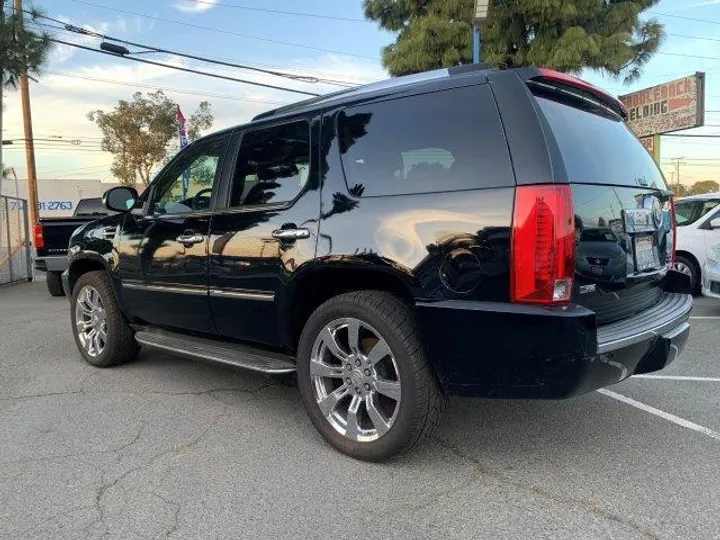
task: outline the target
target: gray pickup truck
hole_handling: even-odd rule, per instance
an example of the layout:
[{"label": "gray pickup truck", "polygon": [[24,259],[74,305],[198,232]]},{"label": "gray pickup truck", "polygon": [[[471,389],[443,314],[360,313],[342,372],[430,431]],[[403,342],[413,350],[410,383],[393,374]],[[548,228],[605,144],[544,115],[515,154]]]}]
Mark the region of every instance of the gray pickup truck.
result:
[{"label": "gray pickup truck", "polygon": [[48,292],[53,296],[64,296],[61,280],[61,274],[68,266],[67,254],[69,241],[72,234],[79,226],[112,214],[102,203],[102,197],[81,199],[76,206],[73,216],[65,217],[41,218],[34,228],[33,235],[34,252],[33,265],[36,270],[46,272]]}]

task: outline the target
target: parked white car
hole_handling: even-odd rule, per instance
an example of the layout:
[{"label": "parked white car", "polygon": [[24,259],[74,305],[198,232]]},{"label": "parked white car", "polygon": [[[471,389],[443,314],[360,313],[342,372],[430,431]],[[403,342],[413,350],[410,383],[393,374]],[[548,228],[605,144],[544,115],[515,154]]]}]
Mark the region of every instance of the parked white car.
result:
[{"label": "parked white car", "polygon": [[[720,244],[718,244],[709,251],[703,274],[703,280],[702,293],[706,296],[720,299]],[[712,221],[720,221],[719,217]]]},{"label": "parked white car", "polygon": [[720,192],[680,198],[675,202],[676,216],[678,224],[676,258],[675,268],[680,271],[690,276],[694,293],[699,293],[704,282],[703,271],[706,267],[710,250],[720,243]]}]

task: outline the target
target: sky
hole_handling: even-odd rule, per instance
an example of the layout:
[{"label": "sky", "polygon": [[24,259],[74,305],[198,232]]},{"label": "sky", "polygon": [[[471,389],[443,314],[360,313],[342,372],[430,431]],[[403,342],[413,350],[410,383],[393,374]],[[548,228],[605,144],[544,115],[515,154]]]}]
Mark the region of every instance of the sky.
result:
[{"label": "sky", "polygon": [[[53,18],[125,40],[256,67],[313,76],[333,82],[309,84],[238,69],[213,66],[167,54],[141,54],[141,58],[320,94],[388,78],[380,62],[380,49],[394,40],[394,35],[378,28],[377,24],[364,20],[361,0],[307,0],[300,2],[287,0],[38,0],[33,4]],[[36,143],[38,178],[79,178],[113,180],[109,171],[112,156],[100,150],[101,132],[86,116],[92,110],[110,111],[119,99],[130,99],[134,91],[149,92],[162,88],[188,117],[203,99],[211,102],[215,119],[214,130],[246,122],[260,112],[307,97],[297,94],[209,78],[65,46],[56,46],[38,82],[30,83],[34,133]],[[582,77],[618,96],[700,71],[706,72],[706,126],[683,133],[718,134],[718,138],[662,138],[662,167],[668,180],[677,181],[674,158],[681,158],[680,181],[687,185],[703,180],[720,180],[720,0],[663,0],[644,17],[653,17],[663,24],[668,35],[658,54],[650,61],[639,80],[630,86],[593,72],[584,72]],[[21,138],[23,131],[19,92],[4,91],[3,139]],[[3,147],[3,161],[25,178],[25,156],[22,144]],[[54,37],[98,49],[100,39],[56,30]]]}]

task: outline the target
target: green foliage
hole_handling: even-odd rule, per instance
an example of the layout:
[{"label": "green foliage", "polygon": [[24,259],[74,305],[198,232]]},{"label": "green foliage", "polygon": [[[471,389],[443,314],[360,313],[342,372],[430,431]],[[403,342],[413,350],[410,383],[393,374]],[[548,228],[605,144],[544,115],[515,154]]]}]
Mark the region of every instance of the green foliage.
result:
[{"label": "green foliage", "polygon": [[[565,72],[576,73],[587,67],[618,77],[623,76],[628,83],[638,78],[643,67],[658,49],[664,37],[663,26],[653,20],[643,21],[638,16],[645,10],[657,4],[660,0],[492,0],[488,24],[482,29],[483,61],[498,67],[542,66]],[[381,28],[398,33],[396,41],[383,50],[383,63],[393,76],[468,63],[472,62],[472,23],[474,0],[364,0],[365,16],[379,23]]]},{"label": "green foliage", "polygon": [[[120,100],[114,110],[108,113],[99,110],[90,112],[87,117],[97,124],[103,134],[102,149],[113,154],[114,159],[111,171],[124,185],[135,185],[139,178],[144,185],[149,185],[154,168],[166,158],[170,142],[177,137],[177,123],[176,118],[177,104],[165,96],[161,90],[144,96],[141,92],[134,93],[132,101]],[[209,102],[202,102],[194,113],[190,116],[188,133],[190,140],[199,137],[202,131],[211,128],[214,120]]]},{"label": "green foliage", "polygon": [[712,193],[720,191],[720,185],[717,181],[711,180],[706,180],[694,183],[689,189],[687,194],[692,195],[703,194],[708,193]]},{"label": "green foliage", "polygon": [[8,17],[0,17],[0,66],[2,70],[0,77],[0,88],[16,88],[20,77],[26,70],[30,77],[38,74],[46,60],[51,48],[50,36],[45,33],[39,34],[22,25],[14,14]]}]

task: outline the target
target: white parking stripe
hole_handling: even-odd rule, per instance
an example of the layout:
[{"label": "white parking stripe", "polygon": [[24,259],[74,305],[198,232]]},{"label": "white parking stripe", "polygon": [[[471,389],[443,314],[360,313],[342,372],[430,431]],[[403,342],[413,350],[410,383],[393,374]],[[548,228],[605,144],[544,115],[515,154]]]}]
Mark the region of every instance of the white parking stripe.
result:
[{"label": "white parking stripe", "polygon": [[693,320],[720,320],[720,316],[691,316],[690,319]]},{"label": "white parking stripe", "polygon": [[683,427],[690,429],[705,435],[714,439],[720,441],[720,433],[656,408],[645,404],[623,395],[611,391],[606,389],[599,389],[598,392],[604,395],[645,411]]},{"label": "white parking stripe", "polygon": [[720,382],[720,377],[710,377],[688,376],[660,375],[643,374],[641,375],[634,375],[632,378],[652,379],[665,380],[687,381],[710,382]]}]

